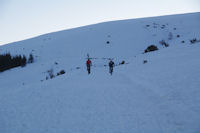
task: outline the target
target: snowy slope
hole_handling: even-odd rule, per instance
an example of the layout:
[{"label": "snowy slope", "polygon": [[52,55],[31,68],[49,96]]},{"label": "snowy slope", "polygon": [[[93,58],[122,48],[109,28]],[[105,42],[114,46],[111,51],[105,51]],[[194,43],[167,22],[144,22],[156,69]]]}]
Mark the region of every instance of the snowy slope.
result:
[{"label": "snowy slope", "polygon": [[[189,14],[148,18],[110,22],[87,26],[43,35],[35,38],[5,45],[0,47],[0,53],[10,52],[12,54],[28,54],[32,52],[35,57],[35,62],[23,68],[17,68],[0,73],[0,133],[89,133],[93,132],[98,133],[131,133],[135,132],[140,133],[196,133],[200,132],[200,70],[200,64],[199,60],[200,54],[200,43],[191,44],[190,40],[194,38],[200,39],[200,13]],[[114,73],[111,77],[108,72],[108,67],[103,66],[108,64],[108,60],[103,58],[113,58],[116,64],[123,60],[129,64],[114,67]],[[87,53],[96,58],[92,60],[93,65],[91,75],[87,74],[85,66],[86,57]],[[50,79],[46,80],[47,70],[54,69],[54,74],[64,69],[66,74]],[[157,45],[159,50],[154,52],[143,54],[144,49],[151,44]],[[164,39],[170,46],[166,48],[158,43]],[[143,64],[144,59],[149,62]]]}]

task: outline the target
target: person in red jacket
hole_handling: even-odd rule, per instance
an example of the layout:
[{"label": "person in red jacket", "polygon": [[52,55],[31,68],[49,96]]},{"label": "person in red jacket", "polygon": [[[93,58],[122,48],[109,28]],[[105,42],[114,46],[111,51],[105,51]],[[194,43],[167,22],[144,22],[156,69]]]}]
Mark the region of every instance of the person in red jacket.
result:
[{"label": "person in red jacket", "polygon": [[88,57],[88,61],[87,59],[86,63],[88,74],[90,74],[91,66],[92,63],[90,59]]}]

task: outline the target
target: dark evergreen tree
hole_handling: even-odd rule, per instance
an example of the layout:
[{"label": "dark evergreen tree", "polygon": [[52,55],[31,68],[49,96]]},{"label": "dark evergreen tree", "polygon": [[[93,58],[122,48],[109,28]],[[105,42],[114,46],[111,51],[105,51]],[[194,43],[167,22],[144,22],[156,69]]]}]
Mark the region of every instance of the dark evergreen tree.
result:
[{"label": "dark evergreen tree", "polygon": [[32,53],[29,55],[28,63],[33,63],[34,59]]},{"label": "dark evergreen tree", "polygon": [[26,60],[27,60],[25,56],[23,54],[23,57],[21,61],[21,67],[27,66],[26,65]]},{"label": "dark evergreen tree", "polygon": [[9,69],[20,66],[24,67],[26,64],[26,58],[23,54],[23,58],[21,55],[18,55],[13,57],[9,54],[11,53],[5,53],[7,54],[0,55],[0,72],[2,72]]}]

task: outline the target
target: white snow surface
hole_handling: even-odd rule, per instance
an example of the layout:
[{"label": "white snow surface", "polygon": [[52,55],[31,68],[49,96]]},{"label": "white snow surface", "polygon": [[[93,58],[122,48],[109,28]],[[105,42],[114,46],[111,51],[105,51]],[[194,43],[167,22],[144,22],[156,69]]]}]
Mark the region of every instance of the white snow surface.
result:
[{"label": "white snow surface", "polygon": [[[0,133],[200,133],[200,41],[191,45],[190,40],[194,38],[200,39],[200,13],[187,14],[157,17],[109,22],[92,25],[48,34],[26,40],[5,45],[0,47],[0,54],[9,52],[13,55],[22,54],[28,55],[32,52],[35,58],[34,63],[30,64],[23,68],[19,67],[0,73]],[[108,65],[108,60],[103,58],[114,58],[115,65],[123,60],[128,64],[116,66],[112,77],[108,72],[108,67],[103,65]],[[85,63],[88,53],[93,57],[91,75],[87,74]],[[67,72],[52,79],[45,80],[48,75],[47,70],[53,69],[54,74],[63,69]],[[158,46],[158,51],[143,54],[144,50],[151,44]],[[170,46],[166,48],[159,44],[160,40],[165,40]],[[148,60],[146,64],[142,64],[144,60]]]}]

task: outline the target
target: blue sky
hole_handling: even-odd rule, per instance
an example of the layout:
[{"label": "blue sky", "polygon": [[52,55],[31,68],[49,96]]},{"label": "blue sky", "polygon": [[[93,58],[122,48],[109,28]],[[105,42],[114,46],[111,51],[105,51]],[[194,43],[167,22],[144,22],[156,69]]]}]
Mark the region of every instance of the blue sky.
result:
[{"label": "blue sky", "polygon": [[157,16],[175,14],[195,12],[200,12],[200,0],[97,0],[34,0],[0,0],[0,45],[16,41],[22,40],[36,36],[47,33],[67,29],[102,22],[116,20]]}]

